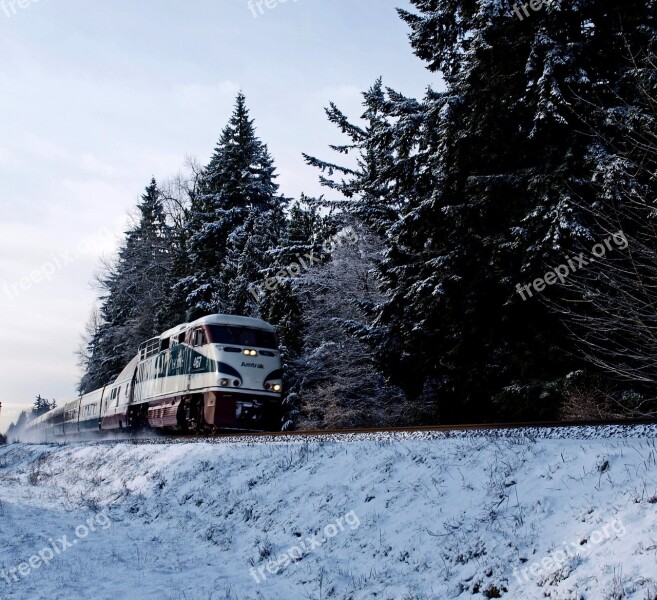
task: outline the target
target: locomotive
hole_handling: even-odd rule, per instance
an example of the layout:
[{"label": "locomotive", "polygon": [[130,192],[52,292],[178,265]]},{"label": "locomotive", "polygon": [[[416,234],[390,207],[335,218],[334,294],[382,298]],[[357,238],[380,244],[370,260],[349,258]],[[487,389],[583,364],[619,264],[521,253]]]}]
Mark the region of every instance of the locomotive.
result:
[{"label": "locomotive", "polygon": [[282,363],[275,328],[263,320],[246,317],[225,315],[211,315],[173,328],[141,344],[136,355],[112,383],[81,396],[32,420],[25,429],[49,440],[92,432],[151,429],[201,433],[210,433],[221,430],[238,431],[264,431],[279,430],[283,387]]}]

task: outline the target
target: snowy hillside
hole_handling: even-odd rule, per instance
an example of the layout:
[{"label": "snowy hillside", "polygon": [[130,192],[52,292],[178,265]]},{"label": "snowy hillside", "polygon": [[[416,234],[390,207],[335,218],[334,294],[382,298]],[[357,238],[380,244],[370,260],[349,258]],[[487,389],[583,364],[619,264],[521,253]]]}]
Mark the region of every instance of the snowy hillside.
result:
[{"label": "snowy hillside", "polygon": [[657,451],[654,428],[558,429],[542,436],[504,431],[496,433],[366,435],[283,441],[151,443],[105,442],[56,446],[14,445],[0,448],[0,594],[1,600],[146,599],[170,600],[323,599],[447,599],[455,598],[650,599],[657,598]]}]

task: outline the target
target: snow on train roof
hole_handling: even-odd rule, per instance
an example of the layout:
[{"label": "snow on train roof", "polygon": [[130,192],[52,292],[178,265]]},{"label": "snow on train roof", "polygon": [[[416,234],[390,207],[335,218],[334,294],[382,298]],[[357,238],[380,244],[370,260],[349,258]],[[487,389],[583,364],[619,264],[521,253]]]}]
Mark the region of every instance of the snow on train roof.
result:
[{"label": "snow on train roof", "polygon": [[163,333],[159,338],[164,339],[182,331],[194,327],[204,325],[229,325],[255,328],[273,332],[275,332],[275,328],[270,324],[260,319],[240,316],[215,314],[200,318],[190,323],[183,324],[175,327]]}]

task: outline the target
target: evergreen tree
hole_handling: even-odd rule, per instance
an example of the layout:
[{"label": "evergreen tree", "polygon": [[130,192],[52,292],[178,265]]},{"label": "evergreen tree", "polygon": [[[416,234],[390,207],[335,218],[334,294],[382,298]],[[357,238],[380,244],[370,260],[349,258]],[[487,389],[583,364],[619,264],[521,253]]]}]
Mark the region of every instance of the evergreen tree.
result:
[{"label": "evergreen tree", "polygon": [[[591,140],[579,116],[591,101],[612,110],[619,90],[629,85],[623,52],[634,53],[655,43],[655,4],[646,0],[631,0],[623,4],[594,0],[549,4],[522,22],[505,3],[495,1],[411,0],[418,13],[399,12],[411,28],[411,42],[417,55],[445,77],[446,92],[429,91],[421,105],[377,84],[365,97],[367,130],[352,125],[332,107],[328,115],[350,138],[352,143],[337,150],[359,152],[359,170],[351,171],[313,159],[308,160],[326,172],[340,172],[345,180],[324,182],[356,198],[349,209],[386,240],[386,252],[379,276],[387,297],[363,335],[375,349],[381,366],[414,397],[431,396],[436,402],[436,419],[449,420],[555,416],[563,377],[579,364],[562,353],[567,344],[563,327],[540,301],[523,301],[516,288],[543,275],[547,268],[561,263],[585,241],[595,243],[588,207],[598,200],[594,180],[597,165],[613,157],[612,149]],[[385,218],[400,198],[399,217]],[[561,293],[557,286],[545,291],[546,298]]]},{"label": "evergreen tree", "polygon": [[189,227],[191,232],[189,243],[190,274],[177,285],[186,291],[189,321],[213,313],[238,313],[249,312],[247,290],[249,279],[255,277],[262,261],[274,243],[285,199],[277,195],[275,167],[265,144],[257,138],[253,121],[249,115],[244,95],[239,93],[234,111],[222,134],[200,183],[199,193],[192,199]]},{"label": "evergreen tree", "polygon": [[52,402],[38,395],[34,403],[33,407],[31,411],[31,417],[34,418],[46,413],[55,408],[56,408],[56,402],[53,400]]},{"label": "evergreen tree", "polygon": [[[275,324],[284,350],[284,357],[291,360],[298,356],[302,349],[305,331],[305,318],[300,295],[299,284],[307,279],[307,269],[314,269],[308,256],[319,256],[322,245],[336,230],[335,220],[330,217],[322,217],[319,208],[321,201],[303,196],[291,206],[284,228],[280,231],[279,242],[269,253],[270,258],[268,266],[261,271],[262,275],[259,284],[259,298],[258,302],[260,318]],[[277,284],[273,290],[267,290],[262,284],[263,277],[276,278]]]},{"label": "evergreen tree", "polygon": [[138,224],[126,234],[126,238],[115,263],[99,282],[104,293],[101,299],[100,320],[90,326],[93,330],[87,343],[85,373],[79,385],[79,391],[83,394],[110,383],[134,356],[140,343],[159,333],[157,326],[157,312],[167,293],[166,285],[171,267],[170,230],[164,213],[161,196],[156,182],[153,178],[140,199]]},{"label": "evergreen tree", "polygon": [[[628,59],[627,79],[632,85],[624,85],[617,95],[616,106],[591,105],[581,119],[589,124],[591,137],[601,149],[613,149],[613,154],[604,151],[596,166],[596,181],[599,200],[589,207],[596,243],[593,248],[601,257],[592,256],[592,246],[581,248],[587,259],[596,263],[570,275],[567,282],[567,293],[550,304],[569,326],[578,351],[593,368],[594,375],[579,373],[568,394],[568,408],[571,413],[582,415],[605,413],[618,417],[621,413],[644,416],[657,414],[654,389],[657,382],[657,367],[654,335],[657,324],[656,282],[657,270],[657,232],[654,221],[657,193],[654,175],[657,167],[657,47],[648,47],[639,55]],[[596,371],[604,374],[604,378],[595,376]]]}]

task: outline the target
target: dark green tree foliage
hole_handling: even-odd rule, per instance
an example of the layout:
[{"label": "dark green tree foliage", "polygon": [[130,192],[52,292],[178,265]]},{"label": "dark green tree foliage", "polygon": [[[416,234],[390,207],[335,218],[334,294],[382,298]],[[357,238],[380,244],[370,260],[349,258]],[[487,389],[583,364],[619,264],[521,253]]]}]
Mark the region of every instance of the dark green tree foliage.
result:
[{"label": "dark green tree foliage", "polygon": [[305,317],[300,298],[299,284],[306,279],[307,272],[315,270],[316,264],[309,256],[320,258],[322,244],[336,231],[335,219],[320,214],[321,200],[303,196],[291,206],[284,227],[281,231],[277,246],[269,252],[270,260],[267,268],[261,271],[260,286],[266,278],[276,278],[277,283],[273,290],[269,290],[264,286],[260,288],[259,315],[263,319],[276,324],[279,335],[284,348],[284,356],[292,359],[301,353],[305,332]]},{"label": "dark green tree foliage", "polygon": [[227,259],[222,275],[223,285],[228,291],[228,312],[232,314],[257,316],[258,311],[251,285],[260,281],[267,272],[273,262],[280,239],[284,236],[286,221],[281,205],[263,213],[255,213],[247,217],[245,223],[234,232],[229,243]]},{"label": "dark green tree foliage", "polygon": [[158,310],[167,294],[168,274],[171,268],[170,235],[157,182],[153,179],[146,189],[139,205],[139,223],[127,233],[125,241],[114,264],[99,282],[102,290],[100,314],[101,318],[88,343],[85,373],[79,385],[79,392],[85,393],[103,386],[112,381],[135,355],[141,342],[159,333],[156,320]]},{"label": "dark green tree foliage", "polygon": [[192,199],[189,226],[191,233],[188,244],[190,263],[190,272],[178,285],[187,292],[188,320],[215,313],[250,314],[254,309],[248,306],[247,286],[267,261],[267,253],[276,243],[282,221],[282,209],[286,200],[277,194],[275,167],[266,146],[257,138],[253,121],[249,115],[244,95],[240,93],[232,116],[224,130],[201,180],[198,194]]},{"label": "dark green tree foliage", "polygon": [[[567,345],[559,321],[535,298],[523,302],[515,287],[543,275],[548,267],[558,265],[583,244],[597,241],[588,208],[598,199],[594,179],[597,165],[613,157],[613,149],[592,139],[579,115],[586,113],[587,102],[610,108],[617,105],[617,93],[628,86],[626,57],[654,44],[655,3],[640,0],[621,3],[592,0],[555,3],[521,21],[506,3],[495,1],[411,0],[417,13],[399,12],[411,29],[411,42],[417,55],[428,62],[430,71],[441,71],[447,87],[444,92],[429,91],[421,104],[376,84],[365,96],[367,129],[351,126],[333,105],[328,115],[350,139],[350,145],[335,148],[342,153],[355,151],[360,158],[358,170],[349,170],[314,159],[308,160],[330,175],[339,172],[343,180],[325,179],[326,184],[355,199],[346,206],[387,242],[379,276],[388,300],[379,307],[373,324],[360,330],[376,351],[381,366],[413,397],[429,396],[437,401],[435,416],[445,421],[554,415],[559,401],[559,383],[577,361],[569,357],[568,368],[562,350]],[[548,289],[546,296],[560,293],[556,287]]]},{"label": "dark green tree foliage", "polygon": [[169,243],[171,263],[163,288],[166,292],[156,315],[156,331],[162,332],[185,322],[187,314],[186,294],[183,282],[187,274],[191,272],[188,249],[189,232],[186,225],[182,227],[175,227],[171,229]]},{"label": "dark green tree foliage", "polygon": [[[637,416],[657,413],[655,389],[657,382],[657,349],[654,343],[654,333],[657,326],[657,230],[655,221],[657,196],[657,68],[656,47],[647,46],[645,50],[628,62],[627,83],[619,87],[616,106],[592,105],[583,118],[589,125],[592,138],[602,151],[596,167],[596,182],[598,186],[598,201],[590,207],[590,216],[595,222],[596,243],[601,243],[611,237],[613,241],[598,267],[582,270],[569,277],[566,297],[558,299],[551,305],[571,328],[578,351],[592,365],[604,373],[609,391],[603,403],[616,414],[622,409]],[[582,249],[591,258],[591,247]],[[613,148],[612,156],[603,150]]]},{"label": "dark green tree foliage", "polygon": [[288,249],[287,256],[291,258],[290,252],[310,251],[317,239],[326,240],[330,234],[330,219],[321,216],[318,204],[322,199],[318,200],[302,195],[300,200],[294,202],[289,209],[287,226],[285,231],[284,246]]},{"label": "dark green tree foliage", "polygon": [[34,418],[46,413],[55,408],[56,408],[56,401],[50,401],[38,395],[34,403],[33,407],[31,411],[31,417]]}]

